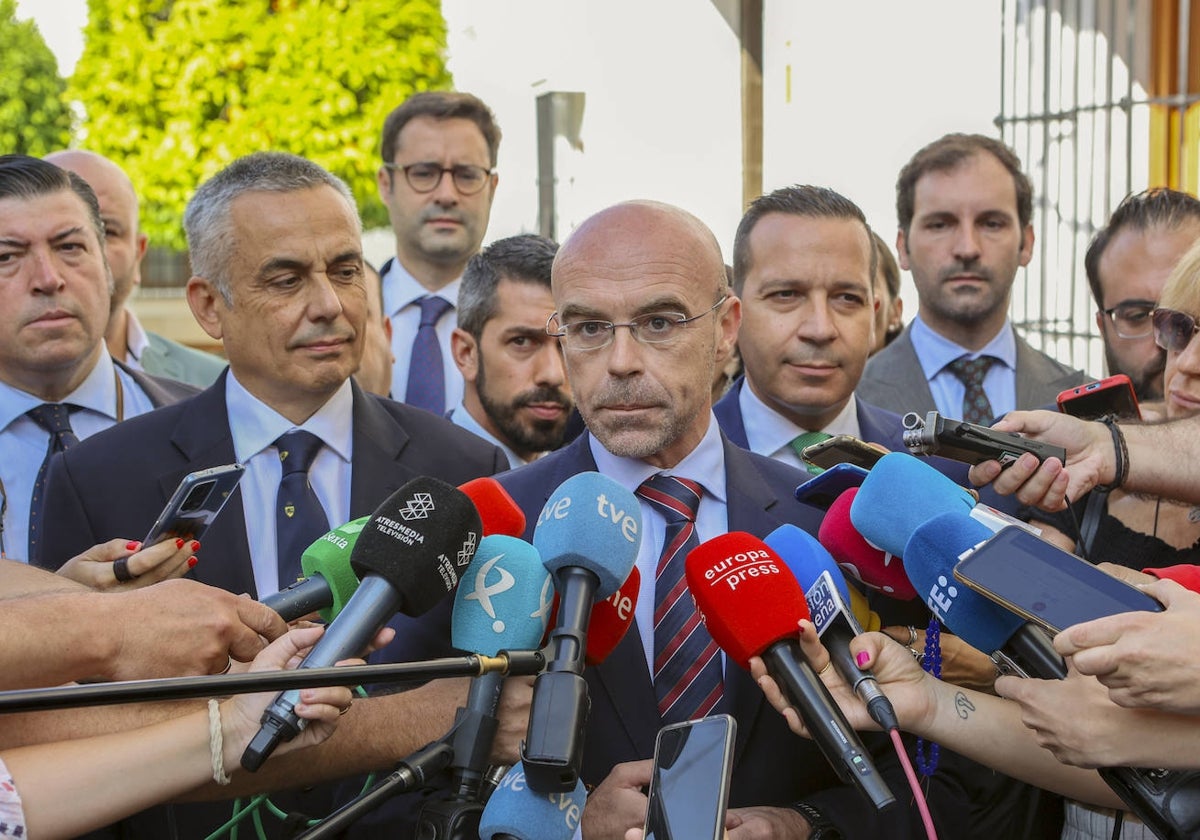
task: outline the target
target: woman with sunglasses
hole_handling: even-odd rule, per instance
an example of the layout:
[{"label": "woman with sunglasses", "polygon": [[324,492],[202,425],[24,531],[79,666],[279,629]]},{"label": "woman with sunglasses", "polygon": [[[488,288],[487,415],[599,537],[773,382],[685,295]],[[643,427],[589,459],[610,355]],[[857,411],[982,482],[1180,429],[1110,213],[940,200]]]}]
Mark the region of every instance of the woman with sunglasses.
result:
[{"label": "woman with sunglasses", "polygon": [[[1043,529],[1043,537],[1096,563],[1107,563],[1136,570],[1186,564],[1200,564],[1200,507],[1115,489],[1105,498],[1092,501],[1093,512],[1088,513],[1089,496],[1076,500],[1071,510],[1053,514],[1035,510],[1030,521]],[[1158,306],[1151,315],[1156,343],[1166,351],[1164,379],[1165,418],[1176,419],[1200,413],[1200,341],[1193,340],[1200,315],[1200,242],[1181,259],[1166,282]],[[1112,813],[1073,802],[1068,802],[1063,838],[1111,838],[1114,826]],[[1121,838],[1154,837],[1145,827],[1126,816]],[[1080,530],[1086,538],[1080,543]]]}]

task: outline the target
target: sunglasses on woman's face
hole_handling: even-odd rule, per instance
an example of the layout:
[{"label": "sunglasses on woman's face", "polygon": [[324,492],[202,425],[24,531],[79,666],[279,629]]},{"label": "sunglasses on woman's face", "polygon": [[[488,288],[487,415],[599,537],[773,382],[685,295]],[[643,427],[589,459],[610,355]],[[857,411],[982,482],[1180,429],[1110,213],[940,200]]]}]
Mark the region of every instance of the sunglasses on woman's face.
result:
[{"label": "sunglasses on woman's face", "polygon": [[1151,314],[1156,345],[1168,352],[1179,353],[1184,351],[1195,334],[1200,331],[1196,318],[1186,313],[1172,309],[1156,308]]}]

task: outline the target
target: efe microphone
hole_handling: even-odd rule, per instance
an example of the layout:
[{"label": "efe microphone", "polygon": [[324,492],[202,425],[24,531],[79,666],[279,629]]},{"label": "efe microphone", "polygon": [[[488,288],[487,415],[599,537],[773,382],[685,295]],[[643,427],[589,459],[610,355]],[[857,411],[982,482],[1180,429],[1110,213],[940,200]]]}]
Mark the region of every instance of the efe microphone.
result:
[{"label": "efe microphone", "polygon": [[[429,477],[417,477],[400,488],[372,514],[351,553],[351,567],[362,582],[341,612],[299,667],[324,667],[360,654],[376,634],[397,611],[417,617],[430,609],[457,585],[460,572],[468,565],[481,538],[481,520],[469,498],[455,487]],[[264,711],[261,728],[243,753],[241,765],[249,771],[257,770],[281,742],[296,737],[306,723],[294,713],[299,691],[282,692]]]},{"label": "efe microphone", "polygon": [[479,834],[480,840],[570,840],[578,831],[586,801],[586,794],[581,780],[573,788],[566,792],[537,793],[529,783],[523,766],[519,763],[511,768],[501,781],[483,812]]},{"label": "efe microphone", "polygon": [[797,634],[797,622],[810,616],[798,583],[779,556],[762,541],[745,532],[733,532],[703,543],[689,553],[684,564],[688,586],[712,638],[739,666],[748,670],[750,657],[761,655],[768,669],[800,713],[809,733],[831,766],[845,782],[855,784],[878,810],[896,801],[875,767],[872,759],[800,649]]}]

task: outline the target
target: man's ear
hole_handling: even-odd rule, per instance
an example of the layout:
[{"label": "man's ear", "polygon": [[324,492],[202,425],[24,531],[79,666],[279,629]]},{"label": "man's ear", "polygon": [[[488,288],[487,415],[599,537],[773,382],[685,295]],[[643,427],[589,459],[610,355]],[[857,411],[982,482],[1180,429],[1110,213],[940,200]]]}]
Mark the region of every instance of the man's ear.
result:
[{"label": "man's ear", "polygon": [[896,240],[897,257],[899,266],[902,270],[908,271],[910,268],[908,261],[908,253],[905,233],[903,229],[898,229]]},{"label": "man's ear", "polygon": [[219,315],[220,311],[227,309],[224,299],[208,279],[196,276],[189,278],[186,289],[187,300],[194,317],[201,327],[211,338],[219,340],[223,338],[223,330]]},{"label": "man's ear", "polygon": [[479,364],[479,349],[477,340],[468,332],[460,328],[455,328],[451,336],[451,354],[465,382],[474,384],[477,376]]}]

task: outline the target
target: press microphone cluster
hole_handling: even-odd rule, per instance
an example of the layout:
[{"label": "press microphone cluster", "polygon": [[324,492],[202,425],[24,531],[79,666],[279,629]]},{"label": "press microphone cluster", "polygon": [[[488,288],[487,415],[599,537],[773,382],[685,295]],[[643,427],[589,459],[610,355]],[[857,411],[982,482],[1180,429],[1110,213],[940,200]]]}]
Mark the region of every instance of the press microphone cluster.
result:
[{"label": "press microphone cluster", "polygon": [[512,767],[500,782],[483,812],[479,834],[480,840],[567,840],[574,837],[580,825],[586,801],[586,795],[582,781],[577,780],[575,786],[568,791],[538,792],[530,785],[523,765],[519,763]]},{"label": "press microphone cluster", "polygon": [[[483,534],[480,517],[470,499],[457,488],[429,477],[418,477],[401,487],[370,516],[351,552],[350,566],[361,582],[341,612],[301,664],[300,669],[333,665],[340,660],[359,655],[397,610],[416,617],[431,609],[457,585],[460,573],[467,567]],[[256,771],[282,741],[296,737],[305,724],[294,711],[300,692],[289,691],[281,693],[263,713],[262,727],[242,755],[243,768]]]}]

